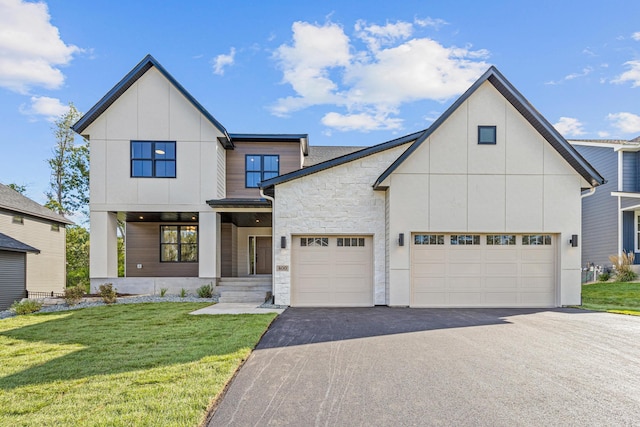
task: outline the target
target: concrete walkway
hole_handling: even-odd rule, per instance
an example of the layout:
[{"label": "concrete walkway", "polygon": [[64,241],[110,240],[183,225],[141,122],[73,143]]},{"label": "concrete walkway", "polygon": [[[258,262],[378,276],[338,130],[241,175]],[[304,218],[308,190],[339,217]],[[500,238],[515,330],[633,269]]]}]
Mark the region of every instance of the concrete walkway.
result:
[{"label": "concrete walkway", "polygon": [[218,303],[195,311],[189,314],[196,315],[206,315],[229,314],[250,314],[281,313],[286,309],[282,308],[260,308],[259,304],[251,303]]}]

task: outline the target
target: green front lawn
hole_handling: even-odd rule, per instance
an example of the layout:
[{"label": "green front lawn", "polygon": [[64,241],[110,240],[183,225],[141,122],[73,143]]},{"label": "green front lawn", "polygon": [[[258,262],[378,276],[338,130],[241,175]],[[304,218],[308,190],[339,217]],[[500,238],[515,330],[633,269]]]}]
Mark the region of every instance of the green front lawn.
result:
[{"label": "green front lawn", "polygon": [[640,315],[640,283],[618,282],[607,282],[603,283],[586,284],[582,286],[582,308],[600,311],[623,312],[621,313]]},{"label": "green front lawn", "polygon": [[20,316],[0,321],[0,425],[43,426],[93,425],[114,426],[195,426],[204,420],[207,409],[220,393],[239,365],[249,354],[276,314],[242,315],[192,316],[187,313],[208,305],[204,303],[155,303],[96,307],[66,312]]}]

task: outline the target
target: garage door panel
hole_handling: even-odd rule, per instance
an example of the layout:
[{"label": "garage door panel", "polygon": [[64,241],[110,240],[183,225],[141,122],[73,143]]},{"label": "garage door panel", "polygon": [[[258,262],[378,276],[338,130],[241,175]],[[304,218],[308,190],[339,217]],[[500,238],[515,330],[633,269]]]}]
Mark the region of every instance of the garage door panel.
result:
[{"label": "garage door panel", "polygon": [[[304,237],[292,236],[292,261],[291,306],[333,306],[337,307],[373,306],[373,262],[372,251],[373,241],[372,237],[336,236],[322,236],[322,240],[314,236]],[[324,246],[299,246],[302,239],[315,245],[318,240],[323,241]],[[339,241],[345,246],[337,246]]]},{"label": "garage door panel", "polygon": [[503,263],[490,263],[486,264],[486,276],[502,277],[506,276],[515,277],[518,275],[518,265],[515,263]]},{"label": "garage door panel", "polygon": [[540,238],[541,235],[474,235],[472,242],[477,244],[461,245],[451,245],[451,235],[444,233],[444,245],[419,244],[421,239],[411,239],[411,305],[417,307],[552,307],[556,305],[556,260],[555,239]]}]

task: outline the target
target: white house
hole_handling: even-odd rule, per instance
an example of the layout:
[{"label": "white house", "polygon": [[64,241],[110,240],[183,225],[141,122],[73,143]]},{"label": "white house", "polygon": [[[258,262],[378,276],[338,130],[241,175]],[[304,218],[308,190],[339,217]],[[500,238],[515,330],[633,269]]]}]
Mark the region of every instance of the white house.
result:
[{"label": "white house", "polygon": [[[91,278],[94,288],[107,280],[127,292],[152,293],[162,289],[190,289],[213,281],[233,298],[232,285],[257,279],[273,293],[277,304],[300,306],[366,306],[379,305],[427,307],[551,307],[580,303],[580,261],[581,191],[602,184],[604,180],[495,68],[491,68],[428,129],[364,149],[309,147],[307,134],[229,134],[153,57],[147,56],[73,127],[91,142]],[[117,278],[116,218],[126,222],[126,278]]]}]

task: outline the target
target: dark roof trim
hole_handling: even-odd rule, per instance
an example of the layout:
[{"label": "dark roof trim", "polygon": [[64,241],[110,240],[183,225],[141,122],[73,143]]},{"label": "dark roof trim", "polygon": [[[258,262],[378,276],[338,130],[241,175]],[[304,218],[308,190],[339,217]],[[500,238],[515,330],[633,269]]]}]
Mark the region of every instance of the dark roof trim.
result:
[{"label": "dark roof trim", "polygon": [[272,206],[269,201],[265,199],[250,199],[226,198],[224,199],[217,199],[207,200],[206,203],[213,208],[217,207],[242,208],[268,208]]},{"label": "dark roof trim", "polygon": [[4,234],[0,233],[0,250],[7,251],[28,253],[26,252],[36,253],[40,253],[40,250],[28,245],[23,243]]},{"label": "dark roof trim", "polygon": [[80,134],[120,97],[131,86],[153,66],[178,89],[187,100],[197,109],[219,130],[228,137],[227,132],[223,125],[214,118],[184,87],[151,55],[147,55],[118,83],[96,104],[79,120],[71,127],[74,131]]},{"label": "dark roof trim", "polygon": [[301,142],[304,156],[308,156],[308,134],[253,134],[231,133],[227,135],[229,136],[231,144],[235,142]]},{"label": "dark roof trim", "polygon": [[259,184],[261,188],[265,189],[276,185],[318,172],[349,162],[356,160],[408,143],[421,137],[425,131],[420,131],[399,138],[376,145],[342,156],[323,162],[279,176],[267,180]]},{"label": "dark roof trim", "polygon": [[374,182],[374,189],[382,189],[381,183],[407,158],[480,87],[485,81],[489,81],[556,150],[591,186],[603,185],[607,181],[578,153],[576,149],[563,138],[557,131],[495,67],[491,66],[470,88],[447,109],[414,144],[410,147]]}]

